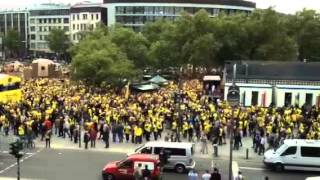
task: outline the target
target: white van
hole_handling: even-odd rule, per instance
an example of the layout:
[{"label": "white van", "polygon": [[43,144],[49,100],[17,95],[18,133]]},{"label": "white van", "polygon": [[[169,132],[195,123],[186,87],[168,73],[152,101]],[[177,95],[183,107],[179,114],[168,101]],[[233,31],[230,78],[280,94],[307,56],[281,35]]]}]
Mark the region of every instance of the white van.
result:
[{"label": "white van", "polygon": [[128,154],[128,155],[137,154],[135,153],[150,154],[154,154],[159,155],[161,148],[164,148],[165,152],[169,152],[170,158],[169,156],[168,162],[169,163],[164,166],[165,169],[174,169],[176,172],[181,173],[185,172],[187,170],[194,168],[196,163],[195,162],[192,157],[193,157],[194,151],[194,144],[191,143],[177,142],[152,141],[154,142],[149,142],[136,149],[133,153]]},{"label": "white van", "polygon": [[316,176],[318,177],[309,177],[304,180],[320,180],[320,176]]},{"label": "white van", "polygon": [[276,149],[272,149],[265,152],[264,157],[264,162],[267,167],[272,167],[277,171],[281,171],[285,169],[305,170],[314,171],[320,171],[320,140],[313,140],[293,139],[289,139],[285,140],[283,145]]}]

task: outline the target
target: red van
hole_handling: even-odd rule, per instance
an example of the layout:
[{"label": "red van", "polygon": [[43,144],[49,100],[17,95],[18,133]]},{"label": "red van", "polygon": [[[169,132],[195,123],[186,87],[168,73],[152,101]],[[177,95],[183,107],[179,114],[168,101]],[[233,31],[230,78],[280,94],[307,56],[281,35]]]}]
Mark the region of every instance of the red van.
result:
[{"label": "red van", "polygon": [[153,180],[158,180],[160,176],[160,169],[159,162],[160,164],[159,156],[152,155],[146,154],[134,154],[121,161],[110,162],[103,168],[102,173],[103,180],[134,180],[134,169],[139,165],[137,164],[141,164],[141,169],[144,170],[146,165],[151,172],[151,175]]}]

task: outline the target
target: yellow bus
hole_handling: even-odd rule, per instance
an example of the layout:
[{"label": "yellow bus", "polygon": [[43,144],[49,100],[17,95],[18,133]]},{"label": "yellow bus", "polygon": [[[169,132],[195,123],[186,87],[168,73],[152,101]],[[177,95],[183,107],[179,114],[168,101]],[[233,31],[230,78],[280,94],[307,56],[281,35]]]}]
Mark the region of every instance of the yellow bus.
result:
[{"label": "yellow bus", "polygon": [[4,103],[11,102],[17,102],[21,101],[22,95],[22,91],[20,86],[21,82],[21,78],[16,76],[12,76],[7,74],[0,74],[0,102]]}]

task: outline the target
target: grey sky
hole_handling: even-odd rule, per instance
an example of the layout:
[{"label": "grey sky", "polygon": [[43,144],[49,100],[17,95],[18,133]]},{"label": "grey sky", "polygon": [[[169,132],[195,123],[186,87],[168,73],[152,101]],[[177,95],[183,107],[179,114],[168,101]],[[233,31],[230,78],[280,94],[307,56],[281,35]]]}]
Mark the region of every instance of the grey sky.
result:
[{"label": "grey sky", "polygon": [[[260,8],[267,8],[271,6],[275,8],[277,11],[285,13],[293,13],[297,11],[301,10],[304,8],[310,9],[314,9],[320,12],[320,0],[251,0],[249,1],[254,1],[257,3],[257,7]],[[84,0],[0,0],[0,7],[1,9],[8,8],[23,8],[29,6],[31,6],[35,4],[52,2],[57,3],[69,3],[73,4],[78,2],[82,2]],[[101,2],[104,0],[91,0],[91,2]]]}]

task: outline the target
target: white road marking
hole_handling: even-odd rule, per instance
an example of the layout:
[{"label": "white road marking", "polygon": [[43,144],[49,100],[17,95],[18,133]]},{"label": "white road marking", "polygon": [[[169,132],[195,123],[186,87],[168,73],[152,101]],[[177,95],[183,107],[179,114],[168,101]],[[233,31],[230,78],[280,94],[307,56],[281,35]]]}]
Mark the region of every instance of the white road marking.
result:
[{"label": "white road marking", "polygon": [[249,167],[240,167],[240,169],[248,170],[252,170],[259,171],[266,170],[263,168]]},{"label": "white road marking", "polygon": [[[42,150],[38,150],[37,153],[27,153],[24,154],[28,156],[23,157],[20,161],[21,162],[23,162],[28,159],[35,155],[39,152],[43,151]],[[14,163],[10,165],[4,169],[0,171],[0,174],[2,174],[12,168],[17,165],[17,162]]]}]

